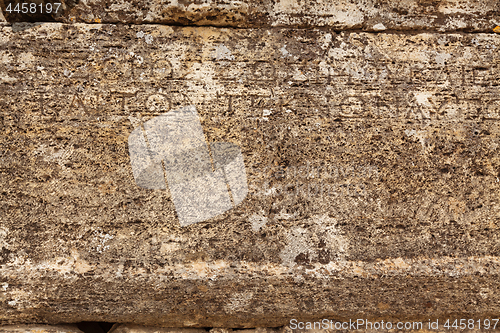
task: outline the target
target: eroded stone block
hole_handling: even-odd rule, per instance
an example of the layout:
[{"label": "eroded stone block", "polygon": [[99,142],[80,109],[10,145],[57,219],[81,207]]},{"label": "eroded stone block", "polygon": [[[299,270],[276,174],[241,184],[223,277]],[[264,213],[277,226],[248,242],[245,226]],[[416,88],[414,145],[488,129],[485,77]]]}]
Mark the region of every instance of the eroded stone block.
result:
[{"label": "eroded stone block", "polygon": [[57,325],[53,326],[45,325],[11,325],[7,326],[0,326],[0,332],[3,333],[84,333],[75,326],[69,325]]},{"label": "eroded stone block", "polygon": [[[42,319],[50,323],[90,321],[131,322],[152,326],[189,327],[274,327],[287,324],[291,318],[410,317],[442,317],[454,312],[470,317],[499,312],[499,203],[500,171],[498,34],[392,34],[283,29],[230,29],[157,26],[69,25],[49,23],[21,31],[2,26],[0,37],[0,248],[0,322],[7,324]],[[128,139],[133,130],[153,118],[189,105],[195,105],[208,148],[215,142],[227,142],[241,148],[249,192],[240,204],[220,215],[181,228],[169,188],[146,189],[137,185],[130,160]]]},{"label": "eroded stone block", "polygon": [[500,20],[497,1],[462,0],[434,2],[413,0],[409,1],[390,0],[382,2],[375,0],[364,1],[350,0],[335,1],[331,0],[303,1],[296,0],[286,1],[281,0],[241,1],[220,0],[182,1],[116,0],[112,1],[96,0],[86,1],[58,0],[62,4],[59,12],[41,13],[41,8],[33,14],[25,14],[13,11],[6,12],[9,3],[20,3],[16,0],[0,0],[0,6],[9,22],[48,22],[57,21],[71,24],[79,22],[90,23],[152,24],[195,25],[248,28],[277,27],[329,27],[335,29],[361,29],[366,31],[407,30],[492,32],[495,27],[500,24]]},{"label": "eroded stone block", "polygon": [[172,328],[150,327],[145,326],[130,324],[115,324],[109,332],[112,333],[205,333],[208,331],[204,329],[177,328]]}]

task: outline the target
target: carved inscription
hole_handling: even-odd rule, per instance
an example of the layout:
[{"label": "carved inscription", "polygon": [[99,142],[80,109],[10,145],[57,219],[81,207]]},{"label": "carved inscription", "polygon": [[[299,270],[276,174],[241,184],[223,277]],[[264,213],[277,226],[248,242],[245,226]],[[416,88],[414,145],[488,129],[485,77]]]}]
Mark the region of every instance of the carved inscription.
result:
[{"label": "carved inscription", "polygon": [[[375,36],[368,34],[342,34],[325,49],[311,47],[317,54],[308,54],[306,60],[288,51],[285,57],[276,49],[274,55],[264,56],[264,49],[253,54],[251,48],[241,49],[246,37],[243,32],[235,48],[242,56],[219,59],[211,55],[219,43],[208,44],[203,48],[182,48],[183,30],[178,30],[178,40],[163,39],[150,46],[150,50],[135,51],[135,39],[118,46],[108,46],[96,37],[91,47],[72,40],[72,53],[61,53],[67,46],[54,44],[48,54],[44,48],[36,52],[20,54],[10,47],[2,51],[3,58],[11,59],[0,66],[2,91],[32,107],[30,111],[43,117],[50,115],[70,120],[96,117],[103,109],[114,110],[115,115],[131,115],[138,113],[153,115],[190,102],[197,103],[201,110],[216,106],[254,121],[269,111],[275,116],[284,116],[288,113],[309,114],[324,118],[357,119],[445,120],[456,121],[480,120],[495,121],[500,119],[500,93],[498,83],[500,79],[500,64],[488,51],[497,47],[499,41],[487,39],[488,48],[462,48],[461,54],[438,43],[438,35],[432,49],[418,59],[410,59],[404,50],[387,54],[387,50]],[[417,37],[409,37],[400,44],[418,41]],[[50,84],[55,80],[63,84],[56,87]],[[461,41],[479,44],[478,39]],[[6,106],[14,111],[16,102]],[[25,92],[37,91],[27,97]],[[25,98],[36,99],[26,103]],[[282,44],[296,42],[292,40]]]}]

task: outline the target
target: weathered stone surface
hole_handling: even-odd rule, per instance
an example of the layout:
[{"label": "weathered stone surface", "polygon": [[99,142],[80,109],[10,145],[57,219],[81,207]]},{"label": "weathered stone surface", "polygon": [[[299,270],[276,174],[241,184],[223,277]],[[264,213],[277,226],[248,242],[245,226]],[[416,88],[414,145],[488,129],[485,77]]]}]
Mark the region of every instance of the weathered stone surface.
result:
[{"label": "weathered stone surface", "polygon": [[[0,36],[0,224],[0,323],[101,321],[130,322],[153,326],[232,327],[281,326],[293,318],[429,318],[458,314],[469,317],[492,315],[500,310],[499,278],[500,164],[499,36],[494,34],[384,34],[283,29],[233,29],[156,26],[68,25],[50,23],[18,32],[3,26]],[[146,190],[135,185],[128,150],[128,135],[144,121],[187,105],[195,105],[208,142],[230,142],[242,148],[250,193],[238,207],[207,221],[181,228],[168,190]]]},{"label": "weathered stone surface", "polygon": [[201,25],[241,27],[274,27],[278,26],[301,27],[330,27],[334,29],[361,29],[370,31],[399,30],[474,31],[491,32],[500,22],[498,0],[467,0],[427,1],[415,0],[407,1],[391,0],[387,1],[373,0],[364,1],[354,0],[329,0],[311,1],[289,0],[245,0],[241,1],[223,0],[182,1],[116,0],[110,4],[108,0],[91,0],[85,1],[61,0],[62,6],[61,12],[40,17],[39,13],[24,15],[6,11],[7,4],[19,0],[0,0],[0,5],[9,22],[40,21],[58,21],[68,23],[82,22],[89,23],[118,23],[133,24],[155,23],[181,25]]},{"label": "weathered stone surface", "polygon": [[41,325],[11,325],[7,326],[0,326],[0,332],[3,333],[84,333],[75,326],[69,325],[59,325],[55,326]]},{"label": "weathered stone surface", "polygon": [[212,328],[210,331],[210,333],[229,333],[233,332],[233,329],[231,328]]},{"label": "weathered stone surface", "polygon": [[108,333],[207,333],[207,330],[201,329],[177,328],[172,328],[150,327],[145,326],[130,324],[115,324]]},{"label": "weathered stone surface", "polygon": [[276,328],[264,328],[260,327],[252,329],[247,329],[239,330],[240,333],[285,333],[289,332],[290,329],[289,328],[285,326],[286,327]]},{"label": "weathered stone surface", "polygon": [[[108,333],[203,333],[208,331],[204,329],[174,328],[150,327],[132,324],[115,324]],[[246,329],[238,330],[238,332],[243,333],[278,333],[282,332],[284,333],[293,331],[289,327],[273,328],[260,328]],[[229,333],[233,332],[233,328],[212,328],[207,332],[214,333]]]}]

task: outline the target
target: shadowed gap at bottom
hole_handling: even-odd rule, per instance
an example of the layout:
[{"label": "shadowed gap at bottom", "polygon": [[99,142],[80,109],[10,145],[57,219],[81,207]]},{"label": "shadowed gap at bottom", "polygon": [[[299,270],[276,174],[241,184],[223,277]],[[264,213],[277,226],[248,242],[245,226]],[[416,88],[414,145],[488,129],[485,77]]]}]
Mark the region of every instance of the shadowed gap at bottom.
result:
[{"label": "shadowed gap at bottom", "polygon": [[76,323],[77,328],[82,331],[85,333],[105,333],[109,332],[115,323],[105,322],[93,322],[89,321],[91,322],[84,322]]}]

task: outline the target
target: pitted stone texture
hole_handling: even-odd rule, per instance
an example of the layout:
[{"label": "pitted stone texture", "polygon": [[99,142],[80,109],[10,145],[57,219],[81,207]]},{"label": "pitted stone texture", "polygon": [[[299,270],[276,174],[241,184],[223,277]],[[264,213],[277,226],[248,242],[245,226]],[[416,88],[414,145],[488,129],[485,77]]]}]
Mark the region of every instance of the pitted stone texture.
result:
[{"label": "pitted stone texture", "polygon": [[233,331],[233,329],[229,328],[212,328],[210,331],[210,333],[232,333]]},{"label": "pitted stone texture", "polygon": [[491,32],[494,27],[500,24],[499,6],[497,0],[460,0],[432,2],[415,0],[407,1],[392,0],[388,1],[370,0],[366,1],[352,0],[329,0],[311,1],[289,0],[245,0],[241,1],[221,0],[184,1],[116,0],[112,1],[94,0],[76,2],[71,0],[61,0],[65,9],[62,16],[54,16],[49,19],[69,23],[81,22],[90,23],[131,23],[135,24],[154,23],[182,25],[196,25],[234,27],[330,27],[334,29],[361,29],[367,31],[401,30],[468,31]]},{"label": "pitted stone texture", "polygon": [[[286,325],[291,318],[413,317],[426,319],[454,313],[469,318],[499,312],[500,225],[500,167],[499,34],[432,34],[336,33],[324,30],[183,28],[153,25],[135,26],[46,24],[19,32],[3,27],[0,36],[0,315],[1,323],[102,321],[176,327],[271,327]],[[217,217],[181,228],[168,190],[147,190],[135,184],[126,140],[134,128],[154,117],[187,105],[196,105],[207,142],[230,142],[242,148],[250,194],[235,208]]]},{"label": "pitted stone texture", "polygon": [[84,333],[75,326],[69,325],[58,325],[54,326],[44,325],[11,325],[7,326],[0,326],[0,333]]},{"label": "pitted stone texture", "polygon": [[145,326],[130,324],[115,324],[108,333],[207,333],[207,330],[203,329],[177,328],[172,328],[150,327]]}]

